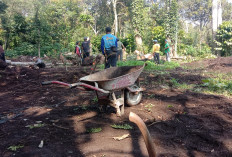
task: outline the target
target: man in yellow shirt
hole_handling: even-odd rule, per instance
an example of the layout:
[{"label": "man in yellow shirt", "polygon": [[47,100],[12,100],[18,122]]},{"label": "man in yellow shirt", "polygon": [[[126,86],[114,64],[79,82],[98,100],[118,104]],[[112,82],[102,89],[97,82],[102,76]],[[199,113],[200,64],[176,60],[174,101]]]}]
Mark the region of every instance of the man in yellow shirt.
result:
[{"label": "man in yellow shirt", "polygon": [[153,47],[153,51],[154,61],[158,64],[160,64],[160,58],[159,54],[160,50],[160,45],[159,45],[157,40],[153,40],[154,44]]}]

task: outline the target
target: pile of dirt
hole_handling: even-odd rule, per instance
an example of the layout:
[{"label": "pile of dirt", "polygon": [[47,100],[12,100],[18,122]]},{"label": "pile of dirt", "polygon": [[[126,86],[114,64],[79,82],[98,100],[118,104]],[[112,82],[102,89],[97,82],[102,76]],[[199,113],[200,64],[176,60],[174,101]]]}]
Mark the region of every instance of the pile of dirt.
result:
[{"label": "pile of dirt", "polygon": [[228,73],[228,72],[232,73],[232,56],[230,57],[219,57],[215,59],[207,59],[199,61],[197,61],[189,63],[183,64],[184,65],[188,67],[195,68],[201,68],[208,71],[217,72]]}]

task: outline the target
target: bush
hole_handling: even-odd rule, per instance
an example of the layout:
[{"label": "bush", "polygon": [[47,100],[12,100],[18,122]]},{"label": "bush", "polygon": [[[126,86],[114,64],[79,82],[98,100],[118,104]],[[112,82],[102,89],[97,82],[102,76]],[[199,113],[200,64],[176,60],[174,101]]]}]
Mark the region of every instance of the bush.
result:
[{"label": "bush", "polygon": [[101,52],[101,40],[102,36],[99,35],[99,36],[92,37],[94,38],[91,40],[92,46],[92,50],[93,54],[97,54]]},{"label": "bush", "polygon": [[230,21],[226,21],[228,22],[223,22],[220,26],[217,32],[216,36],[216,40],[215,42],[217,46],[215,49],[216,50],[220,51],[222,57],[223,56],[228,56],[232,55],[232,22]]},{"label": "bush", "polygon": [[188,45],[180,44],[178,48],[179,48],[179,53],[183,55],[189,55],[195,57],[199,57],[204,58],[204,57],[209,55],[210,53],[211,55],[211,48],[207,45],[203,45],[203,43],[200,50],[200,46],[195,47],[191,45],[190,46]]},{"label": "bush", "polygon": [[129,53],[129,54],[135,51],[136,50],[136,46],[135,39],[133,34],[129,34],[126,38],[122,39],[121,40],[121,41],[126,48],[127,53]]},{"label": "bush", "polygon": [[36,54],[36,50],[34,45],[31,44],[26,42],[21,43],[18,47],[17,47],[13,50],[7,50],[6,52],[6,56],[11,57],[13,57],[23,55],[27,55],[34,56]]},{"label": "bush", "polygon": [[[165,39],[166,37],[164,28],[161,26],[157,26],[153,28],[152,32],[153,36],[153,40],[156,40],[154,39],[158,40],[158,42],[160,45],[160,49],[163,53],[165,44]],[[153,43],[152,44],[153,46]]]},{"label": "bush", "polygon": [[17,51],[13,50],[9,50],[5,51],[5,56],[8,57],[13,58],[18,56]]}]

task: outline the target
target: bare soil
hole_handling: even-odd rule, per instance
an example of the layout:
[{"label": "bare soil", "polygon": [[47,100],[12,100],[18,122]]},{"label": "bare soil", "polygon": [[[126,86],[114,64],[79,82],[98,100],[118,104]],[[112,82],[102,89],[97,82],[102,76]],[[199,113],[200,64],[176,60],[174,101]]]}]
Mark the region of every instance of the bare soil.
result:
[{"label": "bare soil", "polygon": [[[128,120],[128,116],[131,111],[139,115],[146,123],[150,132],[156,151],[158,157],[232,157],[232,99],[224,96],[212,95],[200,93],[196,93],[189,90],[181,90],[173,88],[171,83],[168,88],[164,88],[162,83],[170,81],[171,77],[189,84],[200,84],[203,78],[200,74],[195,74],[195,70],[187,70],[180,68],[170,71],[170,75],[162,75],[145,71],[140,75],[141,85],[147,89],[143,94],[142,102],[137,106],[125,108],[125,114],[121,117],[117,117],[114,109],[109,107],[106,112],[100,112],[98,103],[95,98],[95,92],[91,91],[82,91],[76,88],[71,89],[58,85],[53,85],[41,86],[41,81],[56,80],[71,83],[78,82],[79,78],[88,75],[91,67],[69,67],[67,72],[65,67],[58,68],[32,69],[25,67],[8,67],[0,72],[0,156],[7,157],[15,156],[20,157],[120,157],[144,157],[148,155],[144,141],[138,128]],[[203,70],[215,70],[213,67],[222,72],[232,72],[231,57],[190,63],[186,66],[197,67],[201,63]],[[114,124],[128,124],[134,127],[132,130],[115,129],[110,126]],[[129,133],[130,137],[120,141],[116,141],[112,138],[124,135]],[[86,132],[91,128],[102,128],[102,131],[98,133],[90,133]],[[7,149],[11,146],[19,146],[23,146],[15,151]],[[28,125],[35,125],[40,126],[29,129]],[[38,147],[43,139],[44,144],[42,148]]]}]

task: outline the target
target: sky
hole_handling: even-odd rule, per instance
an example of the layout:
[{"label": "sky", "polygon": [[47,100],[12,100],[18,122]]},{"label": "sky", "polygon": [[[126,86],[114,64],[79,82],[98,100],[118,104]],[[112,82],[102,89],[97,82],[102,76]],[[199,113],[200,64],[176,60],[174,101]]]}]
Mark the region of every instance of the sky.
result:
[{"label": "sky", "polygon": [[226,0],[230,3],[232,3],[232,0]]}]

